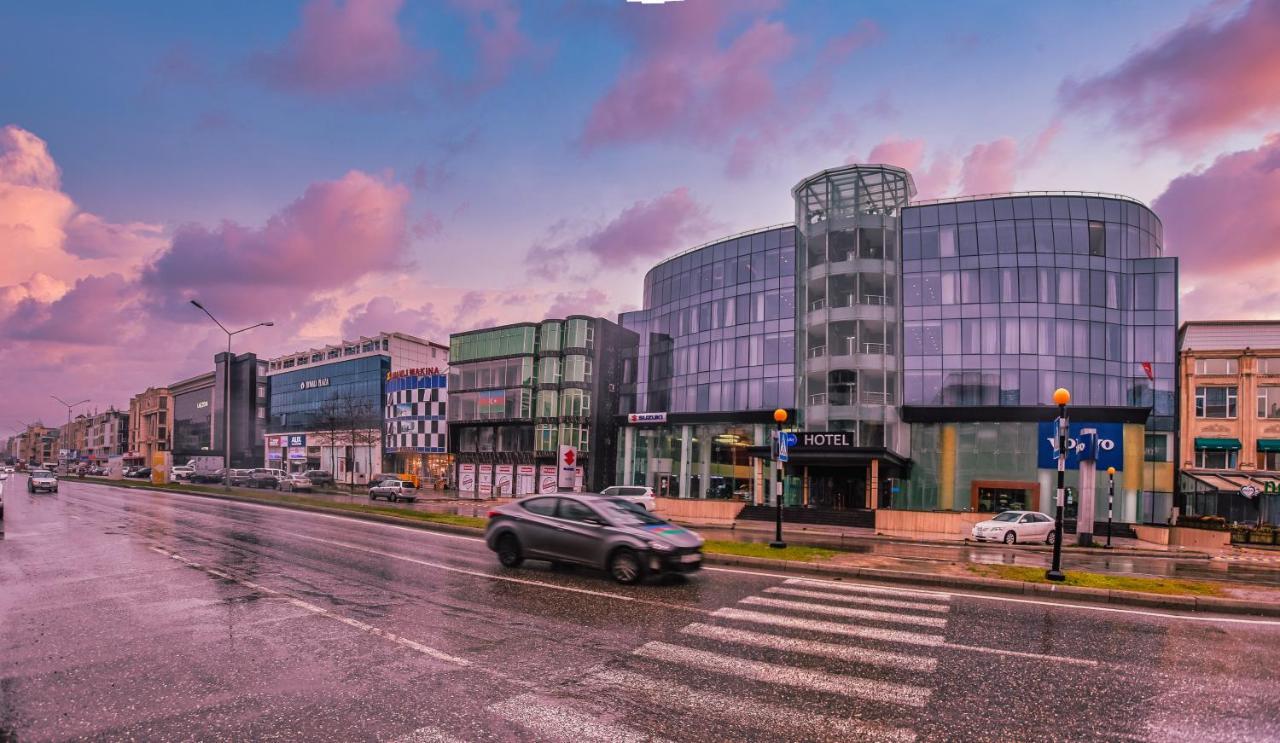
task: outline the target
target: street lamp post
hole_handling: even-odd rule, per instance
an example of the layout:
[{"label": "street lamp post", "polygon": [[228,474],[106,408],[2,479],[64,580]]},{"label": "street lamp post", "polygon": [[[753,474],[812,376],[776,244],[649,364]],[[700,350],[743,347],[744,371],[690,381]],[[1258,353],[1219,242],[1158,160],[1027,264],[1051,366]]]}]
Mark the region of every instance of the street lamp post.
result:
[{"label": "street lamp post", "polygon": [[1058,388],[1053,394],[1053,401],[1058,405],[1059,413],[1057,422],[1058,428],[1058,458],[1056,514],[1054,530],[1054,538],[1051,569],[1046,572],[1046,578],[1051,581],[1061,582],[1066,579],[1061,570],[1061,548],[1063,537],[1063,529],[1065,494],[1065,474],[1067,454],[1067,437],[1069,425],[1065,406],[1070,402],[1070,392],[1064,388]]},{"label": "street lamp post", "polygon": [[203,311],[227,336],[227,349],[226,366],[224,374],[226,381],[226,394],[224,400],[224,489],[230,490],[231,438],[230,424],[231,392],[231,378],[232,364],[231,349],[232,337],[237,334],[260,327],[270,327],[274,325],[273,321],[265,321],[234,331],[230,331],[224,326],[200,303],[192,298],[191,304]]},{"label": "street lamp post", "polygon": [[50,397],[54,399],[67,408],[67,424],[63,434],[63,438],[68,452],[67,461],[68,473],[69,471],[69,465],[71,445],[69,440],[72,409],[76,406],[90,402],[91,400],[87,399],[73,403],[69,403],[57,396],[51,394]]},{"label": "street lamp post", "polygon": [[1116,471],[1114,465],[1107,469],[1109,480],[1108,509],[1106,548],[1111,548],[1114,491],[1114,475]]},{"label": "street lamp post", "polygon": [[[775,487],[775,509],[776,513],[775,530],[775,539],[770,544],[771,548],[781,549],[787,547],[782,537],[782,497],[784,488],[785,470],[783,462],[778,458],[777,465],[778,482]],[[776,434],[778,438],[778,450],[782,449],[782,427],[787,419],[787,410],[779,408],[774,411],[773,415],[776,425]]]}]

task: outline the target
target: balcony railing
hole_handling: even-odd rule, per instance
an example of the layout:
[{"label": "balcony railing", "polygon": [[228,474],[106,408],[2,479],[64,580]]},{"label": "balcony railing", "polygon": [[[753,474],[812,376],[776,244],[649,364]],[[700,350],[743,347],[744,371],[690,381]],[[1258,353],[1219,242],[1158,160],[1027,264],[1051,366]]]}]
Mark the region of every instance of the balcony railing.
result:
[{"label": "balcony railing", "polygon": [[863,353],[872,354],[882,354],[886,355],[892,353],[892,344],[882,343],[867,342],[862,344],[862,349]]},{"label": "balcony railing", "polygon": [[818,393],[809,395],[809,404],[814,406],[821,405],[825,405],[827,400],[827,393]]},{"label": "balcony railing", "polygon": [[872,294],[864,294],[862,298],[862,303],[869,305],[884,305],[888,304],[888,298],[886,295]]},{"label": "balcony railing", "polygon": [[818,311],[826,308],[827,304],[825,297],[814,301],[810,303],[810,311]]},{"label": "balcony railing", "polygon": [[868,404],[881,404],[886,405],[893,404],[893,400],[894,396],[892,392],[885,392],[863,391],[861,394],[861,402]]},{"label": "balcony railing", "polygon": [[808,358],[817,358],[826,356],[826,345],[821,345],[819,346],[815,346],[808,349]]}]

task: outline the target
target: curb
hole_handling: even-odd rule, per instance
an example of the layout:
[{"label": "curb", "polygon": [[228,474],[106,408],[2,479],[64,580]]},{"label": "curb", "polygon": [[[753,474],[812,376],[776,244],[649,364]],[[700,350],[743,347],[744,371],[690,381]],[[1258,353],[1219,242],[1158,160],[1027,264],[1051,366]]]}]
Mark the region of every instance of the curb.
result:
[{"label": "curb", "polygon": [[976,576],[957,576],[871,568],[862,568],[753,557],[715,554],[704,554],[704,563],[736,567],[766,568],[774,571],[823,577],[847,577],[878,582],[915,585],[941,589],[957,589],[1043,598],[1058,597],[1092,603],[1270,617],[1280,617],[1280,604],[1214,597],[1181,596],[1013,581]]},{"label": "curb", "polygon": [[[1093,603],[1271,617],[1280,617],[1280,604],[1214,597],[1180,596],[1013,581],[975,576],[956,576],[872,568],[863,568],[754,557],[704,553],[704,564],[771,569],[778,572],[825,577],[847,577],[876,582],[913,585],[944,589],[957,589],[1045,598],[1055,596]],[[483,529],[306,504],[277,503],[241,496],[159,488],[127,484],[127,488],[163,493],[176,493],[219,500],[247,503],[290,510],[299,510],[419,529],[477,537],[483,534]],[[107,482],[81,481],[102,485],[111,485]]]}]

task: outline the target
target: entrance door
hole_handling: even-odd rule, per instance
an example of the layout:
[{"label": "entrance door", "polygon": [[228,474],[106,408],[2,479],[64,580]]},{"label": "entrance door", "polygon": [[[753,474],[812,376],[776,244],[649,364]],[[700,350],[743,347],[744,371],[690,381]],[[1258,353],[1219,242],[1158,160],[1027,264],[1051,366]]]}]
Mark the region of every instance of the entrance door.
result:
[{"label": "entrance door", "polygon": [[996,513],[1009,510],[1038,510],[1039,484],[1031,482],[993,482],[973,481],[971,488],[971,508],[978,512]]},{"label": "entrance door", "polygon": [[836,510],[860,509],[865,507],[866,487],[866,467],[809,467],[809,503],[812,508]]}]

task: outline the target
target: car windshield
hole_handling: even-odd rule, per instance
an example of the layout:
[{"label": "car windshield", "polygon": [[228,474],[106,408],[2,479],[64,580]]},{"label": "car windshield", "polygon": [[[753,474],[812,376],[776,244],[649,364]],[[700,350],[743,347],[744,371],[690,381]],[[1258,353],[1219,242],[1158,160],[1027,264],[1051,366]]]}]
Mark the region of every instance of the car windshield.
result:
[{"label": "car windshield", "polygon": [[1013,522],[1018,520],[1021,514],[1014,512],[1004,512],[995,517],[993,520],[1001,522]]},{"label": "car windshield", "polygon": [[618,499],[609,499],[601,502],[602,507],[608,517],[615,523],[622,525],[662,525],[668,523],[642,507],[629,501]]},{"label": "car windshield", "polygon": [[36,470],[32,472],[32,477],[51,477],[52,473],[47,470]]}]

